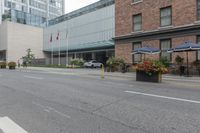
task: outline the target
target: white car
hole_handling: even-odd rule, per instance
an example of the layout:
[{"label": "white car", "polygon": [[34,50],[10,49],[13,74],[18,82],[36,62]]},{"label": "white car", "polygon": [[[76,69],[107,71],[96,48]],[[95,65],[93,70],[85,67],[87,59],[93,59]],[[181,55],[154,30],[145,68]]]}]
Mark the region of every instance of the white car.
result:
[{"label": "white car", "polygon": [[86,67],[95,68],[101,68],[102,67],[102,63],[95,61],[97,60],[92,60],[88,62],[86,62],[84,63],[84,67],[85,67],[88,68]]}]

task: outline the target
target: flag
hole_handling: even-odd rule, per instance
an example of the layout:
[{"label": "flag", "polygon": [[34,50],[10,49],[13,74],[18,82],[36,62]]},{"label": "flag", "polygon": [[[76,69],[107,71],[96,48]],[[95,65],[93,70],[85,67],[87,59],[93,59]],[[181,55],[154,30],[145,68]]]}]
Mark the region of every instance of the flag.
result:
[{"label": "flag", "polygon": [[68,28],[66,31],[66,38],[68,38]]},{"label": "flag", "polygon": [[57,35],[56,40],[59,40],[59,35],[60,33],[58,31]]},{"label": "flag", "polygon": [[52,34],[51,34],[50,38],[50,42],[52,42],[53,41]]}]

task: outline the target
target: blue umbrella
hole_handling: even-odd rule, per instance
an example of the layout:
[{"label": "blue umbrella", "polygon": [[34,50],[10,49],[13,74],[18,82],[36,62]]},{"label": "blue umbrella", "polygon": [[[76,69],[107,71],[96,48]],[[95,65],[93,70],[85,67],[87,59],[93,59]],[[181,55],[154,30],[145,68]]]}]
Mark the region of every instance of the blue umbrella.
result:
[{"label": "blue umbrella", "polygon": [[140,48],[133,50],[132,54],[159,54],[160,53],[160,49],[149,47],[144,47]]},{"label": "blue umbrella", "polygon": [[176,47],[169,50],[167,51],[170,52],[184,52],[195,51],[200,50],[200,44],[196,44],[191,42],[185,42],[181,44]]},{"label": "blue umbrella", "polygon": [[159,54],[161,52],[160,49],[150,47],[146,46],[147,47],[143,47],[133,50],[132,54],[144,54],[144,61],[145,59],[145,54]]},{"label": "blue umbrella", "polygon": [[179,45],[174,48],[168,50],[169,53],[176,52],[186,52],[187,56],[187,74],[189,77],[189,65],[188,52],[192,51],[196,51],[200,50],[200,44],[196,44],[188,41],[186,42],[185,42]]}]

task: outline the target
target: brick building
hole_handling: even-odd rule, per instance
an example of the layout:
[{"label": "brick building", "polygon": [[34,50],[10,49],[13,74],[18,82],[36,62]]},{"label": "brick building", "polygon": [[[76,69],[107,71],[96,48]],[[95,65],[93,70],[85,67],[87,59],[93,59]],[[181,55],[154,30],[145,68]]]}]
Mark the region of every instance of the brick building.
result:
[{"label": "brick building", "polygon": [[[133,49],[144,46],[150,46],[160,48],[162,51],[160,55],[151,55],[147,57],[157,59],[161,57],[166,57],[173,62],[178,54],[186,59],[186,53],[174,53],[170,54],[166,52],[166,50],[177,45],[181,44],[182,42],[189,41],[196,43],[196,42],[200,42],[200,0],[115,0],[115,10],[116,20],[115,24],[116,28],[115,35],[115,54],[117,58],[122,58],[128,63],[136,63],[141,61],[142,57],[139,55],[132,55],[131,53]],[[200,60],[200,52],[189,52],[189,61],[192,62],[196,60],[196,59]]]}]

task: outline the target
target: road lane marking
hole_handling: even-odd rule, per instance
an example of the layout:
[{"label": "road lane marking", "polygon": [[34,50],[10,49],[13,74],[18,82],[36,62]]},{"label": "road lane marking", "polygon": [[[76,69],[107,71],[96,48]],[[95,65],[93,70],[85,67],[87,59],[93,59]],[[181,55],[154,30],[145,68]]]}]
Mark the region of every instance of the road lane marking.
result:
[{"label": "road lane marking", "polygon": [[23,129],[23,128],[18,125],[13,121],[9,118],[7,117],[3,117],[1,118],[0,119],[0,128],[3,132],[4,133],[29,133]]},{"label": "road lane marking", "polygon": [[61,116],[66,117],[64,118],[70,119],[71,117],[70,116],[55,109],[51,107],[47,106],[45,106],[41,104],[34,102],[31,103],[41,108],[46,112],[48,112],[48,113],[52,111],[56,113]]},{"label": "road lane marking", "polygon": [[186,102],[200,104],[200,101],[191,100],[179,98],[165,96],[152,94],[145,93],[132,91],[125,91],[126,93],[130,93],[140,95],[152,97],[155,97],[165,99],[173,100],[177,101]]},{"label": "road lane marking", "polygon": [[36,79],[41,80],[45,78],[40,77],[36,77],[32,76],[24,75],[25,78]]}]

